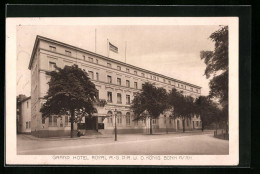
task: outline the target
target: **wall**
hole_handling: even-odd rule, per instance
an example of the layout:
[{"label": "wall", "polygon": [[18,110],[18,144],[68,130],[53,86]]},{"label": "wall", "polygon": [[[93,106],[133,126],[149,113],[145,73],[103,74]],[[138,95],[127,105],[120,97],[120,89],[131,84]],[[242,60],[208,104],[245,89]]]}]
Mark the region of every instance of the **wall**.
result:
[{"label": "wall", "polygon": [[[20,133],[30,133],[31,131],[31,99],[27,99],[29,100],[26,100],[22,102],[21,103],[21,115],[20,123],[21,125],[19,134]],[[27,123],[27,128],[26,125],[26,121]]]}]

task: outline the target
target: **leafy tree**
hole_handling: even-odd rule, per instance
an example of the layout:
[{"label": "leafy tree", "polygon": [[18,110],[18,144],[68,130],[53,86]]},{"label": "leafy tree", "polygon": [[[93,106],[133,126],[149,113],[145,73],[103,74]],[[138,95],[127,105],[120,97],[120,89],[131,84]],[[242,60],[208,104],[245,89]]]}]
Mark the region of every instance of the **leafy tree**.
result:
[{"label": "leafy tree", "polygon": [[185,110],[184,111],[184,121],[183,120],[184,128],[184,132],[185,130],[185,126],[184,122],[185,123],[185,119],[191,119],[194,115],[196,112],[195,104],[194,102],[194,98],[190,96],[186,96],[185,98],[184,96],[185,101],[184,106]]},{"label": "leafy tree", "polygon": [[195,103],[196,107],[196,113],[199,115],[202,122],[202,131],[204,130],[205,126],[209,125],[214,122],[216,125],[216,130],[217,132],[217,128],[222,119],[222,111],[218,106],[217,104],[212,101],[209,97],[204,96],[200,96],[200,97],[196,99]]},{"label": "leafy tree", "polygon": [[153,85],[153,84],[146,82],[143,86],[141,93],[138,93],[134,98],[131,105],[131,109],[132,109],[136,117],[135,119],[136,121],[146,119],[147,117],[150,118],[150,134],[152,134],[152,119],[155,119],[159,117],[167,108],[167,93],[165,89],[163,88],[158,88]]},{"label": "leafy tree", "polygon": [[178,92],[174,87],[170,92],[168,98],[169,105],[171,106],[172,110],[173,117],[176,119],[177,118],[181,118],[183,127],[183,132],[185,132],[185,121],[187,118],[191,118],[192,114],[195,113],[193,103],[193,98],[191,97],[186,97],[181,93],[183,92]]},{"label": "leafy tree", "polygon": [[[201,55],[200,56],[206,65],[205,74],[207,78],[211,78],[209,85],[210,89],[209,96],[211,98],[215,98],[219,99],[220,103],[221,103],[223,108],[228,108],[228,43],[228,26],[222,26],[220,29],[211,34],[209,38],[214,42],[215,42],[215,47],[214,51],[201,51]],[[227,112],[223,114],[226,115],[226,121],[228,121],[228,114]],[[228,110],[223,110],[224,112]]]},{"label": "leafy tree", "polygon": [[215,47],[214,51],[201,51],[201,59],[205,61],[204,62],[206,65],[205,74],[207,78],[213,77],[210,81],[210,97],[214,97],[219,98],[221,103],[227,101],[228,99],[228,26],[223,27],[211,34],[209,38],[214,42],[215,42]]},{"label": "leafy tree", "polygon": [[47,94],[44,98],[46,102],[40,110],[42,113],[43,119],[52,115],[62,115],[68,113],[72,116],[70,117],[71,127],[71,137],[73,137],[73,124],[79,121],[84,116],[91,116],[96,110],[93,105],[93,102],[97,101],[96,97],[97,91],[94,84],[90,80],[87,73],[79,68],[75,65],[71,66],[66,66],[62,69],[56,66],[56,71],[47,72],[46,74],[52,77],[48,83],[49,87]]},{"label": "leafy tree", "polygon": [[214,121],[213,114],[211,114],[211,109],[212,109],[211,105],[211,101],[209,97],[204,96],[200,96],[200,97],[196,99],[195,103],[196,107],[196,111],[197,115],[199,115],[202,122],[202,131],[204,130],[205,126],[209,125]]}]

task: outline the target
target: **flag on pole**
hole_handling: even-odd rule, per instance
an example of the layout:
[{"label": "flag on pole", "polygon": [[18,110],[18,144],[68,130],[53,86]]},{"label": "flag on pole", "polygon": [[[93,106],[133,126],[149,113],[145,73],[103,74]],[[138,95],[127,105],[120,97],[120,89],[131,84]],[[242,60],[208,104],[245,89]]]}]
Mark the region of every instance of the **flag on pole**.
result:
[{"label": "flag on pole", "polygon": [[109,50],[114,52],[117,53],[118,53],[118,47],[115,46],[109,42]]}]

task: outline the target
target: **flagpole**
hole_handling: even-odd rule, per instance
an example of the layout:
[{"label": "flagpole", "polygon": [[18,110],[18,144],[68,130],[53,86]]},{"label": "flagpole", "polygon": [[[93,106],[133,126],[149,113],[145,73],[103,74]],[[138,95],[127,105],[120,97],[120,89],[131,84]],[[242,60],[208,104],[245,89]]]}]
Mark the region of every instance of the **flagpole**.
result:
[{"label": "flagpole", "polygon": [[127,40],[125,43],[125,64],[126,62],[126,54],[127,44]]}]

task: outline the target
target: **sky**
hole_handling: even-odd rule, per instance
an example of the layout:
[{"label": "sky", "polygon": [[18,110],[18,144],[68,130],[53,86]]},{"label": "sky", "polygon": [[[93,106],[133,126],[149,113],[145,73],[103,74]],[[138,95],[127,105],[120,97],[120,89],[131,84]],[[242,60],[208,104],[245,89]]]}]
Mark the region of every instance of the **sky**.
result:
[{"label": "sky", "polygon": [[17,86],[16,95],[23,94],[30,96],[31,78],[30,70],[28,68],[29,63],[36,36],[39,35],[63,42],[90,51],[95,52],[95,44],[96,46],[96,53],[104,56],[108,56],[107,45],[107,39],[114,45],[118,47],[119,53],[109,52],[109,57],[139,67],[158,73],[202,87],[201,94],[208,95],[209,91],[208,80],[204,74],[206,66],[200,58],[200,51],[205,50],[214,50],[214,43],[209,39],[209,35],[220,28],[216,25],[190,26],[176,25],[154,25],[156,26],[148,25],[119,25],[103,26],[87,25],[69,26],[52,25],[48,26],[30,25],[18,25],[16,29],[17,33],[17,65],[16,63],[17,75],[16,81]]}]

